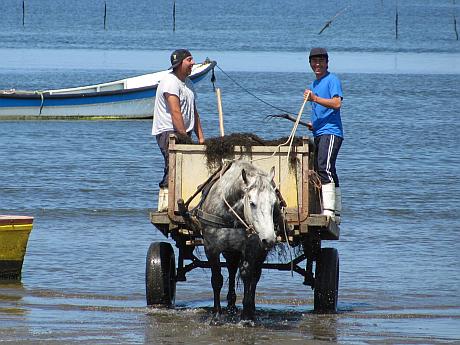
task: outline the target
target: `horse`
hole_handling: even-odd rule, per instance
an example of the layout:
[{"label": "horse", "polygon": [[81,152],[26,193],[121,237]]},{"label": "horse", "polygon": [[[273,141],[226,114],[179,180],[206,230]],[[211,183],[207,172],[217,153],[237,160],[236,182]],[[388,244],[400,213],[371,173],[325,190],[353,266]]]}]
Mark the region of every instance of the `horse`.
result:
[{"label": "horse", "polygon": [[229,314],[236,314],[237,310],[236,304],[235,279],[238,269],[244,286],[243,308],[241,315],[242,322],[253,322],[255,313],[255,296],[256,286],[260,278],[263,264],[269,251],[274,247],[276,240],[274,214],[278,209],[279,205],[274,182],[274,166],[268,174],[247,161],[236,160],[209,189],[200,206],[201,216],[201,227],[205,253],[212,271],[211,281],[214,297],[213,316],[210,324],[217,325],[221,323],[222,311],[220,300],[220,294],[223,284],[223,277],[221,273],[220,254],[224,257],[227,263],[229,278],[229,284],[227,298],[227,310]]}]

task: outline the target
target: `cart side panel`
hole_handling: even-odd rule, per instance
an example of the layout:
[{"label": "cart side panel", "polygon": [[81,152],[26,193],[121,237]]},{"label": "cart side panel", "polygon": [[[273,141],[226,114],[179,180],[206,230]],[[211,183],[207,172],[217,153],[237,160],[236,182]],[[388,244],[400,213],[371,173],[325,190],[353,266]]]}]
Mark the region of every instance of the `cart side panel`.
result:
[{"label": "cart side panel", "polygon": [[[274,166],[275,170],[275,181],[288,206],[287,211],[289,218],[295,218],[298,223],[298,212],[303,220],[308,216],[308,194],[309,190],[308,175],[305,171],[309,169],[309,154],[308,139],[303,145],[294,147],[292,149],[296,158],[295,168],[291,167],[291,163],[288,157],[289,148],[272,146],[253,146],[249,152],[243,147],[235,147],[235,159],[239,158],[253,161],[254,165],[267,172]],[[170,142],[169,152],[170,156],[169,205],[170,210],[177,211],[177,199],[182,198],[185,202],[194,194],[197,189],[213,172],[207,168],[204,145],[192,145],[176,144],[173,137]],[[190,209],[199,202],[199,195],[189,204]],[[173,211],[171,211],[170,217],[174,216]]]},{"label": "cart side panel", "polygon": [[[197,188],[204,182],[205,182],[211,173],[208,171],[205,156],[202,151],[192,150],[187,152],[187,154],[184,153],[182,156],[182,167],[181,174],[180,178],[182,181],[180,196],[185,201],[196,192]],[[192,207],[196,206],[200,200],[200,195],[196,196],[189,205]]]},{"label": "cart side panel", "polygon": [[[250,160],[262,170],[269,172],[271,167],[275,166],[275,181],[279,188],[281,193],[287,204],[286,213],[286,220],[294,229],[298,229],[301,234],[307,233],[312,229],[319,231],[322,239],[339,239],[339,227],[326,216],[321,215],[320,186],[314,168],[314,152],[308,138],[304,138],[303,145],[293,147],[293,154],[296,158],[296,169],[290,168],[291,162],[287,159],[289,148],[284,146],[280,148],[273,146],[253,146],[249,152],[243,147],[235,147],[235,159],[240,158]],[[185,201],[189,199],[214,171],[209,171],[206,162],[205,145],[184,145],[175,143],[175,138],[171,135],[169,150],[169,196],[167,218],[171,221],[168,228],[183,224],[183,219],[178,212],[177,200],[181,198]],[[200,194],[189,204],[189,208],[196,206],[200,199]],[[151,220],[155,224],[160,221],[155,217]]]}]

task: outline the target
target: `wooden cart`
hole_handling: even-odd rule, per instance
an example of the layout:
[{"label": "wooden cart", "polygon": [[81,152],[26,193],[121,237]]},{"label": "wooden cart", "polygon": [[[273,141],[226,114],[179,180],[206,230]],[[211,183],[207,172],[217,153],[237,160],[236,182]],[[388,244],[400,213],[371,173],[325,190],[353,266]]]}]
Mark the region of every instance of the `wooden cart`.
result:
[{"label": "wooden cart", "polygon": [[[320,312],[335,312],[337,307],[339,271],[339,262],[338,251],[334,248],[321,248],[321,241],[326,240],[339,240],[339,229],[337,224],[328,217],[321,214],[320,192],[313,166],[314,157],[313,143],[307,138],[303,138],[301,146],[293,146],[290,155],[288,146],[253,146],[248,151],[243,146],[235,148],[235,158],[251,160],[253,164],[266,171],[275,165],[275,181],[287,205],[285,209],[286,231],[278,237],[279,242],[288,242],[292,247],[301,247],[300,254],[288,263],[264,263],[263,268],[289,271],[293,270],[304,277],[304,284],[314,289],[314,310]],[[169,242],[155,242],[151,244],[147,254],[146,267],[146,296],[148,305],[170,305],[174,304],[176,281],[186,281],[186,274],[195,268],[210,268],[209,263],[198,258],[194,253],[194,249],[203,243],[201,235],[192,229],[181,204],[182,200],[189,201],[186,209],[191,209],[199,202],[200,196],[191,198],[212,173],[207,168],[204,145],[193,145],[177,144],[173,135],[169,140],[169,179],[168,183],[169,195],[167,212],[151,212],[150,217],[152,224],[167,237],[172,238],[178,249],[177,267],[174,251]],[[305,269],[299,266],[306,260]],[[221,262],[222,267],[226,267],[226,262]],[[315,267],[313,274],[313,262]]]}]

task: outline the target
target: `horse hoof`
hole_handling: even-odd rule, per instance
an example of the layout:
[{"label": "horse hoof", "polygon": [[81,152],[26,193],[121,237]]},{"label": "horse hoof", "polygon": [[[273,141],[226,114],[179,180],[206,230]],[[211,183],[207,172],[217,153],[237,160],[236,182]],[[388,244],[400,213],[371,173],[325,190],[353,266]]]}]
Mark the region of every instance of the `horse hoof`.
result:
[{"label": "horse hoof", "polygon": [[238,308],[237,307],[233,305],[234,306],[228,306],[227,308],[227,312],[229,315],[233,315],[237,314],[238,310]]},{"label": "horse hoof", "polygon": [[215,314],[212,318],[210,322],[210,325],[213,326],[219,326],[223,324],[222,317],[220,314]]},{"label": "horse hoof", "polygon": [[241,326],[246,327],[255,327],[255,323],[254,320],[245,319],[245,320],[242,319],[239,323]]},{"label": "horse hoof", "polygon": [[242,326],[249,327],[254,327],[255,325],[255,317],[253,313],[250,313],[246,312],[246,314],[243,310],[241,317],[241,319],[240,323]]}]

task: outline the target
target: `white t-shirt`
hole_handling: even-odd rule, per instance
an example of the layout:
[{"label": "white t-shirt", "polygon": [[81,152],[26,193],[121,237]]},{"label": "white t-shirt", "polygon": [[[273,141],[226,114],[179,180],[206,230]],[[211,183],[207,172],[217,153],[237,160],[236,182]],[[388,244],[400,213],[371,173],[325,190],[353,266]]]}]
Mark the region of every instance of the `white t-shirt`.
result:
[{"label": "white t-shirt", "polygon": [[189,132],[193,130],[195,125],[194,120],[194,107],[196,95],[192,81],[187,77],[184,83],[173,74],[171,70],[160,82],[157,89],[155,100],[154,113],[152,131],[152,135],[156,135],[166,131],[173,131],[174,129],[172,121],[171,113],[164,94],[167,93],[175,95],[179,97],[181,111],[186,131]]}]

